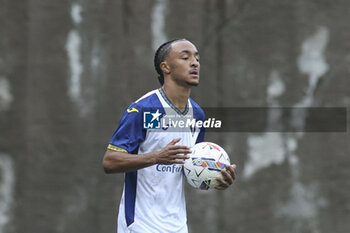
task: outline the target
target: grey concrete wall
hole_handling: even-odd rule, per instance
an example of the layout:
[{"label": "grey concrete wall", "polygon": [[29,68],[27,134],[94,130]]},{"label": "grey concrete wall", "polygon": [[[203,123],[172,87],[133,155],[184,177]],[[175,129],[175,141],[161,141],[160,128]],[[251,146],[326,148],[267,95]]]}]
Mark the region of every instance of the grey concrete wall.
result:
[{"label": "grey concrete wall", "polygon": [[[350,37],[348,9],[350,2],[343,0],[297,0],[293,1],[251,0],[84,0],[68,1],[30,0],[14,1],[0,0],[0,233],[30,232],[35,233],[62,232],[115,233],[117,211],[123,183],[123,175],[104,175],[101,165],[103,153],[125,107],[146,92],[158,87],[152,61],[155,47],[167,39],[185,36],[198,46],[201,57],[201,85],[193,91],[193,98],[203,106],[236,107],[268,107],[272,106],[297,107],[349,107]],[[350,231],[350,169],[350,133],[277,133],[208,133],[206,140],[215,142],[223,146],[237,165],[237,180],[234,186],[225,192],[205,192],[187,188],[188,219],[190,232],[283,233],[344,233]]]}]

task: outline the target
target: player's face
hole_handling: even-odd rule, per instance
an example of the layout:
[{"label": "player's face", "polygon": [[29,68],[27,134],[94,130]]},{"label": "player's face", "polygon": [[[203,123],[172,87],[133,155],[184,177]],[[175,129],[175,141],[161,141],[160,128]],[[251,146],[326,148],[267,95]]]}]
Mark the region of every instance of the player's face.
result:
[{"label": "player's face", "polygon": [[200,67],[198,50],[191,42],[187,41],[178,41],[173,43],[170,51],[166,61],[169,68],[169,73],[171,77],[174,81],[180,85],[191,86],[197,86],[199,83],[199,77]]}]

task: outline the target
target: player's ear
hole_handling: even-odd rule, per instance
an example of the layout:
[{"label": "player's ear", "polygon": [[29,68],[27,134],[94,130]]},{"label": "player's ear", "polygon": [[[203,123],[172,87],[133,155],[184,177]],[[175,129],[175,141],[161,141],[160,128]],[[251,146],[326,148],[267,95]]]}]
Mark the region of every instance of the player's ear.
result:
[{"label": "player's ear", "polygon": [[169,74],[170,72],[170,68],[167,62],[165,61],[163,61],[160,65],[160,67],[164,74]]}]

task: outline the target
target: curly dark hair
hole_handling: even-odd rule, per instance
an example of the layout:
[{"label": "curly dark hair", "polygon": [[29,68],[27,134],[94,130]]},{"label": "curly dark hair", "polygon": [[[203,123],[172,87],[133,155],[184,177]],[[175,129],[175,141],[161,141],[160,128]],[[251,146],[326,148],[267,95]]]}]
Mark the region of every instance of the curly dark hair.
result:
[{"label": "curly dark hair", "polygon": [[165,84],[164,83],[164,77],[163,72],[160,67],[160,64],[165,60],[168,55],[169,54],[172,43],[179,41],[186,40],[188,40],[184,38],[178,38],[166,42],[161,45],[157,50],[154,57],[154,63],[155,69],[158,74],[158,79],[161,85]]}]

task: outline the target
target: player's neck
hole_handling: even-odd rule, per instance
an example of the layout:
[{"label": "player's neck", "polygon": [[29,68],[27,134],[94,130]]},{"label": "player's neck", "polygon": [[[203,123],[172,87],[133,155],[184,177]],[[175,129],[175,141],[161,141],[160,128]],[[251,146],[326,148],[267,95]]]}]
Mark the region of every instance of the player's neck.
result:
[{"label": "player's neck", "polygon": [[168,85],[164,84],[163,89],[167,96],[171,101],[180,111],[184,111],[186,107],[188,99],[189,99],[191,91],[191,88],[189,87],[185,87],[174,85]]}]

